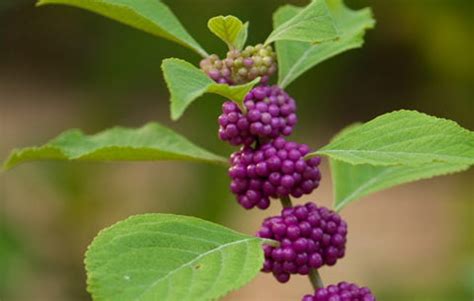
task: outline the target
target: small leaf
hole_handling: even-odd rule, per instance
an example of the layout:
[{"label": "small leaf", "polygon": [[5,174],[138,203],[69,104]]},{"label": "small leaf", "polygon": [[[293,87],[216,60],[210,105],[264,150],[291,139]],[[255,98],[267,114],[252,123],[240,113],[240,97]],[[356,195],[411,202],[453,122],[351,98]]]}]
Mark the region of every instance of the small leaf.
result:
[{"label": "small leaf", "polygon": [[248,36],[248,32],[249,22],[246,22],[241,29],[241,30],[239,33],[235,42],[235,48],[239,50],[242,50],[244,47],[246,43]]},{"label": "small leaf", "polygon": [[237,43],[239,36],[244,28],[244,24],[241,20],[234,16],[228,15],[230,16],[219,16],[211,18],[208,22],[208,29],[228,45],[230,49],[234,48],[238,48]]},{"label": "small leaf", "polygon": [[197,301],[214,300],[246,284],[259,273],[264,259],[261,239],[236,232],[225,227],[196,218],[164,214],[147,214],[128,218],[100,232],[88,249],[85,261],[88,278],[88,289],[94,300],[135,301],[175,301],[190,300]]},{"label": "small leaf", "polygon": [[43,146],[14,150],[4,164],[4,168],[9,169],[26,161],[49,160],[92,161],[142,161],[175,160],[197,161],[221,164],[226,164],[226,159],[211,153],[195,145],[182,136],[156,123],[149,123],[141,128],[135,129],[116,127],[91,136],[84,135],[80,130],[71,130],[63,133]]},{"label": "small leaf", "polygon": [[338,135],[333,141],[316,152],[308,156],[323,155],[352,164],[368,164],[380,166],[401,165],[411,166],[436,162],[455,164],[474,164],[474,133],[463,128],[453,121],[434,117],[414,111],[402,110],[382,115],[362,125]]},{"label": "small leaf", "polygon": [[179,119],[190,104],[205,93],[214,93],[235,101],[241,103],[246,95],[255,85],[259,83],[260,78],[257,78],[253,81],[243,85],[231,86],[224,84],[218,84],[211,79],[202,71],[191,64],[183,60],[173,58],[163,60],[162,67],[164,77],[171,95],[171,118],[175,120]]},{"label": "small leaf", "polygon": [[325,0],[313,0],[310,4],[300,11],[293,17],[288,20],[274,29],[267,39],[265,44],[269,44],[275,41],[286,40],[299,41],[313,43],[319,43],[338,38],[338,33],[335,22],[330,14]]},{"label": "small leaf", "polygon": [[[287,86],[305,72],[321,62],[348,50],[361,47],[364,41],[364,35],[366,30],[374,27],[375,21],[373,18],[371,10],[367,8],[355,11],[350,9],[345,6],[342,0],[327,0],[329,10],[337,26],[340,36],[338,40],[328,42],[320,44],[313,44],[305,42],[293,41],[276,41],[276,48],[278,56],[279,70],[279,84],[282,88]],[[298,14],[302,8],[286,5],[277,10],[274,16],[274,27],[276,28],[289,20]]]},{"label": "small leaf", "polygon": [[173,13],[165,4],[158,0],[64,0],[40,0],[36,3],[39,6],[51,4],[63,4],[85,9],[115,20],[122,23],[154,35],[160,37],[170,40],[189,48],[206,57],[207,53],[190,35]]}]

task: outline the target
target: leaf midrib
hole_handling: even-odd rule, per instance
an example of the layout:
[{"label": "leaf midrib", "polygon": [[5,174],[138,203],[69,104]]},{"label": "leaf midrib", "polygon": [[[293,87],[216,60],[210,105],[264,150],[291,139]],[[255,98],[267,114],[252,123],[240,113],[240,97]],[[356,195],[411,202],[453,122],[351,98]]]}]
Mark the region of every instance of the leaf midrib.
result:
[{"label": "leaf midrib", "polygon": [[199,255],[198,256],[187,263],[182,265],[175,269],[169,272],[164,276],[158,279],[151,284],[138,296],[133,300],[140,301],[143,295],[149,291],[159,283],[162,281],[167,279],[172,275],[176,273],[182,269],[191,265],[201,259],[215,252],[219,252],[221,250],[236,244],[245,243],[252,240],[256,240],[258,238],[250,237],[252,238],[248,238],[220,245],[217,247],[203,253]]}]

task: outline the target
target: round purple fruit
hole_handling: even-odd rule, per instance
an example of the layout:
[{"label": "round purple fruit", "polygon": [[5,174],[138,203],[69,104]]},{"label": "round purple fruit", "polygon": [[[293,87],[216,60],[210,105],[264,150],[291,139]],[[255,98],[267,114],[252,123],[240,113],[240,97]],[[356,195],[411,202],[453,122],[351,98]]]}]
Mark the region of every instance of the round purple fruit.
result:
[{"label": "round purple fruit", "polygon": [[336,213],[324,207],[319,207],[313,203],[306,203],[308,204],[283,209],[281,215],[268,218],[264,221],[257,235],[257,236],[278,241],[281,244],[277,247],[268,245],[264,245],[265,262],[262,270],[268,273],[272,273],[278,281],[285,282],[289,280],[291,274],[307,275],[311,269],[317,269],[325,265],[332,266],[341,258],[345,256],[345,249],[347,237],[347,223]]},{"label": "round purple fruit", "polygon": [[302,301],[376,301],[375,297],[369,289],[365,287],[360,287],[355,284],[344,282],[342,282],[337,285],[330,285],[324,288],[317,289],[314,295],[307,295],[302,298]]},{"label": "round purple fruit", "polygon": [[316,157],[309,159],[304,159],[311,149],[306,145],[286,141],[283,137],[278,138],[254,149],[249,146],[245,146],[239,151],[232,154],[230,159],[231,163],[229,170],[229,174],[231,178],[231,190],[236,196],[238,201],[244,208],[249,209],[256,207],[262,209],[266,209],[270,204],[270,198],[280,198],[292,196],[297,198],[310,193],[319,186],[321,175],[318,167],[320,163],[320,158]]},{"label": "round purple fruit", "polygon": [[219,136],[221,140],[226,141],[233,145],[248,145],[254,142],[258,138],[264,141],[282,136],[289,136],[297,122],[296,109],[296,102],[283,90],[277,86],[260,86],[251,90],[246,96],[243,104],[244,113],[237,104],[231,101],[225,102],[222,107],[222,114],[218,117],[219,129]]}]

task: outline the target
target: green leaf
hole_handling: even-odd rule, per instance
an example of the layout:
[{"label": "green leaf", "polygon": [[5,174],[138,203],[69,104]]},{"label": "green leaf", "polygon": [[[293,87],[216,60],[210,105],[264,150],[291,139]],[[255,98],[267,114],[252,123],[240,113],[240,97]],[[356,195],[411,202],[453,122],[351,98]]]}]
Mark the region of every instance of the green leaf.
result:
[{"label": "green leaf", "polygon": [[226,159],[211,153],[195,145],[182,136],[156,123],[149,123],[141,128],[135,129],[116,127],[91,136],[84,135],[80,130],[70,130],[60,135],[43,146],[26,148],[14,150],[4,164],[4,169],[9,169],[23,162],[41,160],[99,161],[142,161],[175,160],[197,161],[221,164],[226,164]]},{"label": "green leaf", "polygon": [[313,43],[319,43],[338,38],[338,33],[335,22],[330,14],[325,0],[313,0],[310,4],[300,11],[294,16],[274,29],[267,39],[265,44],[269,44],[275,41],[286,40],[299,41]]},{"label": "green leaf", "polygon": [[214,300],[246,284],[259,273],[264,259],[261,239],[236,232],[225,227],[196,218],[164,214],[147,214],[128,218],[100,232],[88,249],[85,261],[88,278],[88,289],[94,300],[134,301],[174,301],[191,300],[195,301]]},{"label": "green leaf", "polygon": [[228,45],[230,49],[237,48],[237,41],[239,38],[239,36],[244,28],[244,24],[241,20],[234,16],[228,15],[230,16],[219,16],[211,18],[208,22],[208,29]]},{"label": "green leaf", "polygon": [[[364,41],[364,35],[366,30],[374,27],[375,23],[371,10],[367,8],[355,11],[350,9],[345,6],[342,0],[327,0],[330,13],[333,17],[338,29],[340,37],[338,40],[328,42],[320,44],[313,44],[305,42],[291,41],[277,41],[276,45],[279,67],[279,85],[283,87],[287,86],[302,74],[323,61],[335,56],[348,50],[361,47]],[[274,27],[277,28],[301,12],[301,8],[289,5],[286,5],[277,10],[274,16]]]},{"label": "green leaf", "polygon": [[51,4],[63,4],[85,9],[115,20],[122,23],[146,32],[175,42],[191,49],[203,56],[207,56],[206,51],[193,39],[173,13],[165,4],[158,0],[40,0],[36,3],[39,6]]},{"label": "green leaf", "polygon": [[[341,161],[330,158],[330,164],[334,193],[334,209],[339,211],[352,202],[360,198],[385,189],[398,185],[415,181],[453,173],[463,171],[469,168],[469,164],[458,164],[439,162],[434,162],[426,164],[414,165],[376,166],[365,164],[354,165]],[[358,128],[361,124],[354,124],[341,131],[334,139],[342,136],[349,135]]]},{"label": "green leaf", "polygon": [[245,22],[243,26],[236,39],[235,44],[236,49],[241,50],[243,49],[246,43],[248,36],[248,32],[249,22]]},{"label": "green leaf", "polygon": [[458,164],[439,162],[432,162],[427,164],[408,166],[404,165],[390,166],[376,166],[365,164],[355,165],[332,159],[330,159],[331,172],[332,176],[334,193],[334,208],[338,211],[353,201],[370,194],[379,191],[398,185],[415,181],[463,171],[469,169],[469,164]]},{"label": "green leaf", "polygon": [[414,111],[402,110],[382,115],[362,125],[344,132],[327,145],[308,156],[325,155],[331,158],[353,164],[368,164],[380,166],[401,165],[418,165],[436,162],[455,164],[474,164],[474,133],[463,128],[453,121],[435,117]]},{"label": "green leaf", "polygon": [[171,95],[171,118],[175,120],[179,119],[190,104],[205,93],[214,93],[235,101],[241,104],[246,94],[259,82],[261,78],[257,78],[253,81],[243,85],[231,86],[224,84],[219,84],[212,80],[202,71],[193,65],[183,60],[173,58],[163,60],[162,67],[164,77]]}]

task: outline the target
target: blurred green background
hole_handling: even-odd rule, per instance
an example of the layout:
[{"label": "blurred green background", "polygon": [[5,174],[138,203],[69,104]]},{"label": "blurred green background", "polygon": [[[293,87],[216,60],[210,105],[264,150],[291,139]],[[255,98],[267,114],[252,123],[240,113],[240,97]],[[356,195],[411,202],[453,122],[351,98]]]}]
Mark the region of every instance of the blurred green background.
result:
[{"label": "blurred green background", "polygon": [[[42,143],[68,128],[81,128],[90,134],[115,125],[138,126],[154,119],[185,134],[193,141],[218,153],[227,154],[233,150],[217,140],[216,120],[222,100],[216,96],[207,96],[196,102],[178,123],[169,120],[168,95],[160,69],[161,60],[167,57],[179,57],[198,64],[200,58],[188,50],[83,10],[59,6],[36,8],[31,0],[0,0],[0,158],[5,158],[12,148]],[[269,212],[254,211],[244,212],[228,193],[226,171],[219,167],[173,162],[158,163],[82,164],[50,163],[27,164],[0,176],[0,301],[89,300],[85,287],[85,275],[82,262],[85,248],[100,229],[133,214],[148,212],[168,212],[193,215],[227,225],[252,234],[265,216],[278,211],[276,204]],[[351,8],[373,7],[378,26],[367,34],[364,48],[346,53],[317,66],[289,87],[288,92],[298,100],[300,121],[293,139],[316,148],[325,144],[332,135],[349,123],[368,120],[382,113],[401,108],[413,109],[455,120],[468,129],[474,130],[474,3],[470,0],[401,0],[379,1],[345,0]],[[403,301],[474,300],[474,245],[473,170],[465,173],[407,185],[376,194],[348,207],[342,212],[350,225],[348,256],[334,268],[321,270],[327,283],[348,280],[371,286],[380,300]],[[271,14],[279,6],[286,3],[303,4],[307,1],[259,0],[175,0],[166,1],[195,38],[209,51],[222,55],[226,48],[206,28],[206,21],[214,15],[232,14],[250,22],[250,45],[263,41],[271,30]],[[311,289],[302,276],[285,286],[278,284],[268,275],[260,275],[247,287],[228,296],[225,300],[298,300]],[[304,200],[313,200],[329,205],[331,201],[331,185],[325,161],[322,169],[326,176],[320,189]]]}]

